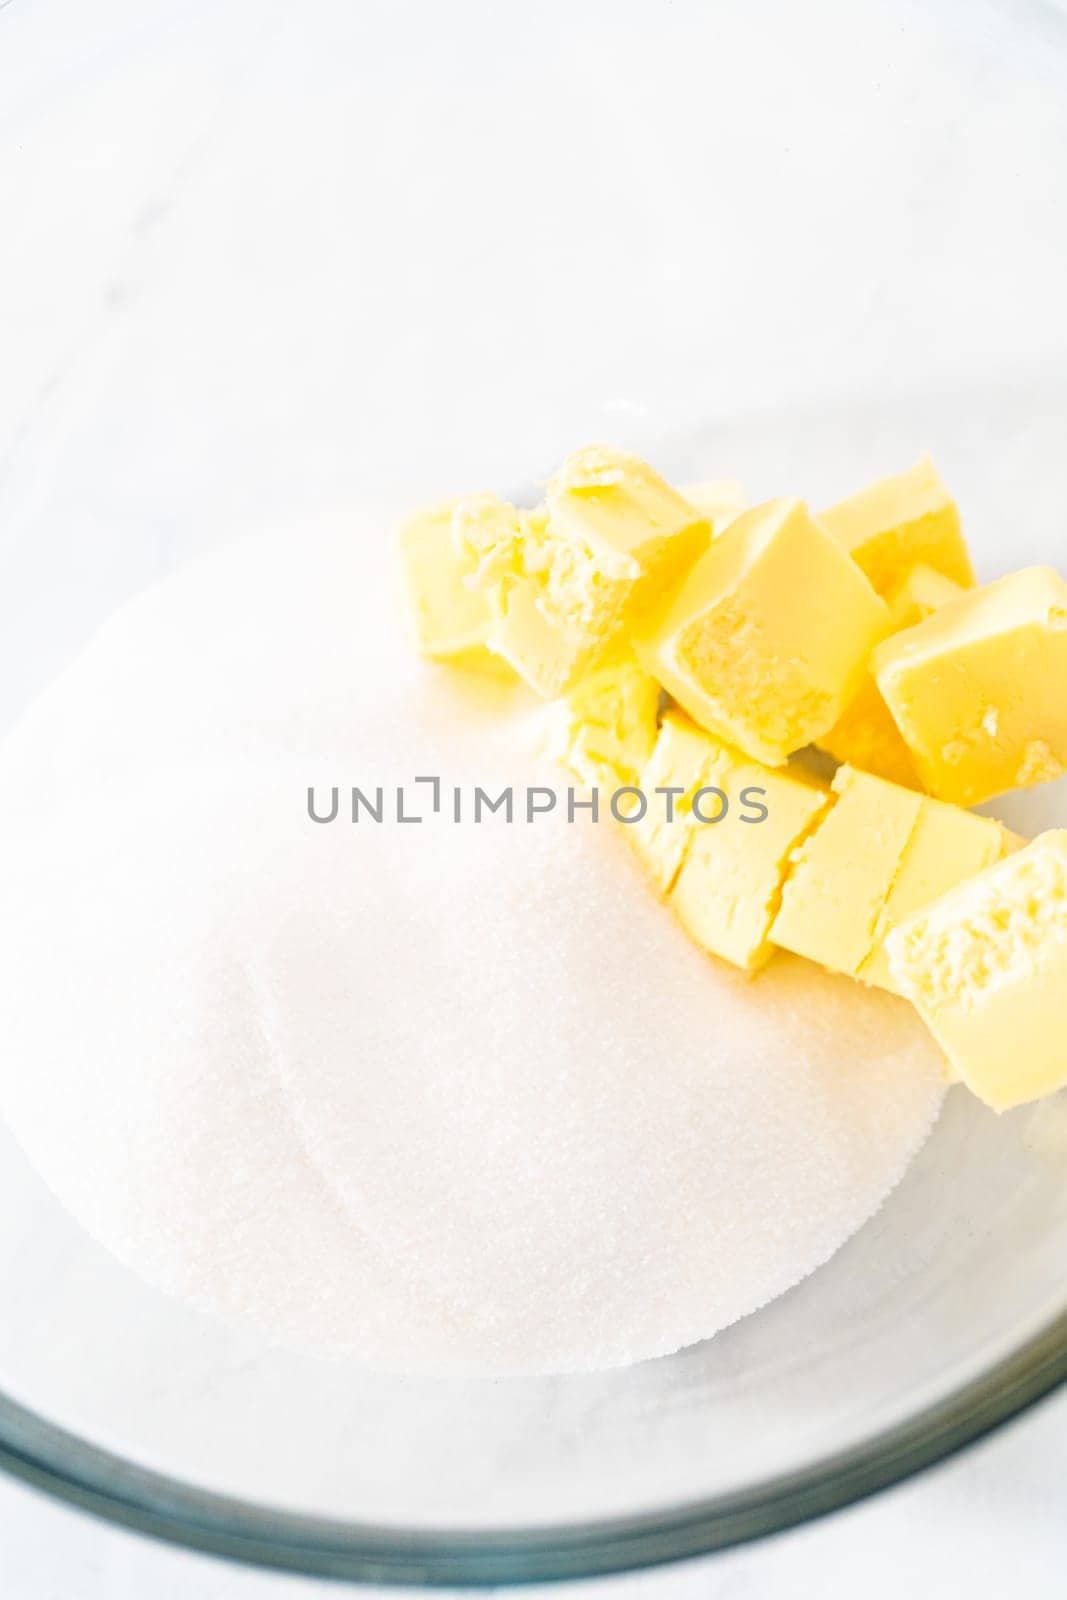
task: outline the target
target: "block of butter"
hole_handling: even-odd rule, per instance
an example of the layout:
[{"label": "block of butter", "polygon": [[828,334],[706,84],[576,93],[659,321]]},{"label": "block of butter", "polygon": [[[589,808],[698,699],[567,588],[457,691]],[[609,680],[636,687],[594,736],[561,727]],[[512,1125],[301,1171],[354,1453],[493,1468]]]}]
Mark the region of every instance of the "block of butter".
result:
[{"label": "block of butter", "polygon": [[466,503],[462,500],[452,500],[418,513],[401,524],[396,537],[409,620],[418,651],[431,659],[455,662],[489,660],[487,646],[492,614],[485,596],[474,591],[467,582],[475,568],[471,554],[454,535],[453,514]]},{"label": "block of butter", "polygon": [[564,693],[601,662],[608,647],[685,572],[710,541],[709,522],[641,459],[620,452],[594,446],[571,456],[547,486],[545,513],[523,518],[517,538],[505,527],[498,541],[481,545],[472,584],[488,597],[492,618],[488,643],[532,688],[549,699]]},{"label": "block of butter", "polygon": [[[761,968],[774,952],[769,936],[791,853],[828,804],[828,792],[802,769],[769,769],[718,743],[710,761],[709,785],[721,790],[731,803],[721,821],[697,822],[690,831],[688,846],[669,899],[672,908],[690,937],[705,950],[747,971]],[[702,800],[697,794],[698,814],[713,818],[721,807],[713,794]]]},{"label": "block of butter", "polygon": [[1067,583],[1051,568],[1036,567],[1022,570],[981,588],[969,590],[921,622],[882,642],[873,653],[872,668],[879,688],[911,752],[923,786],[937,797],[970,806],[1012,789],[1029,786],[1061,776],[1067,767]]},{"label": "block of butter", "polygon": [[964,587],[974,583],[974,572],[955,504],[928,457],[923,457],[914,468],[878,481],[819,514],[820,523],[836,537],[869,578],[876,590],[884,596],[900,583],[918,563],[926,564]]},{"label": "block of butter", "polygon": [[714,782],[715,762],[722,748],[680,710],[672,707],[663,714],[655,746],[638,780],[648,803],[643,817],[626,824],[626,834],[651,878],[664,895],[672,889],[698,825],[692,815],[693,794]]},{"label": "block of butter", "polygon": [[610,793],[623,786],[635,786],[648,765],[657,742],[660,687],[632,658],[624,656],[584,677],[567,695],[552,703],[546,710],[546,754],[570,769],[583,785]]},{"label": "block of butter", "polygon": [[1067,830],[1049,832],[938,899],[898,926],[886,944],[895,985],[916,1006],[967,1087],[998,1112],[1067,1086]]},{"label": "block of butter", "polygon": [[[819,742],[821,748],[842,762],[910,788],[921,789],[921,783],[909,749],[871,673],[867,672],[856,696],[833,727]],[[961,586],[930,567],[920,564],[886,597],[894,632],[913,625],[964,591]]]},{"label": "block of butter", "polygon": [[802,501],[779,498],[742,513],[711,545],[664,608],[636,628],[635,647],[642,662],[701,726],[758,761],[778,766],[800,747],[817,740],[832,727],[860,687],[872,647],[890,628],[887,608],[837,542],[812,519]]}]

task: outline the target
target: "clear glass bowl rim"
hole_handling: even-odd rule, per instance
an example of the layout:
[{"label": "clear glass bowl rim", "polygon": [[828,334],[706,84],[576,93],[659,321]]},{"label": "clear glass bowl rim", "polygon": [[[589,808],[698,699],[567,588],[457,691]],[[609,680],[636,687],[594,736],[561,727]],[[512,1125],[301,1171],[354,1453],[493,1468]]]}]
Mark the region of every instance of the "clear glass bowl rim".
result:
[{"label": "clear glass bowl rim", "polygon": [[360,1524],[292,1513],[209,1491],[144,1468],[97,1447],[0,1393],[0,1469],[65,1503],[149,1537],[249,1565],[350,1582],[431,1587],[512,1585],[589,1578],[707,1555],[807,1523],[884,1490],[953,1455],[1018,1416],[1067,1381],[1067,1308],[1014,1351],[948,1395],[857,1445],[729,1494],[693,1501],[664,1510],[584,1523],[477,1531]]}]

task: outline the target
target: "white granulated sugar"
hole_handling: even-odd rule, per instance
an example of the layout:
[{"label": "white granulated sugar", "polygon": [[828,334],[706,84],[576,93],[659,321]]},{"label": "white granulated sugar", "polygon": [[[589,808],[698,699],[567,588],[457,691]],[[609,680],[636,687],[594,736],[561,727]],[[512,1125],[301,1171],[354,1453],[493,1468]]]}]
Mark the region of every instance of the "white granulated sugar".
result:
[{"label": "white granulated sugar", "polygon": [[404,701],[405,732],[373,744],[374,760],[399,765],[476,747],[487,731],[502,745],[502,719],[535,703],[514,680],[430,669],[416,658],[398,625],[394,578],[387,542],[348,527],[339,534],[281,535],[243,541],[181,571],[117,613],[99,632],[72,669],[46,692],[0,748],[0,828],[41,820],[51,805],[90,785],[127,773],[141,775],[154,763],[177,765],[209,759],[239,761],[294,755],[306,758],[307,781],[325,781],[366,746],[368,718],[386,725],[395,720],[394,704]]},{"label": "white granulated sugar", "polygon": [[502,689],[479,696],[411,663],[390,622],[374,564],[298,538],[234,550],[173,581],[118,618],[16,733],[0,763],[0,792],[18,791],[0,853],[0,1094],[7,1117],[46,1180],[86,1228],[157,1286],[290,1341],[412,1371],[529,1372],[597,1368],[664,1353],[712,1333],[782,1292],[827,1259],[881,1203],[930,1129],[942,1097],[935,1052],[905,1004],[784,958],[753,983],[698,953],[641,881],[619,836],[603,825],[312,825],[305,813],[306,784],[369,784],[441,769],[463,783],[530,778],[514,752],[527,701]]}]

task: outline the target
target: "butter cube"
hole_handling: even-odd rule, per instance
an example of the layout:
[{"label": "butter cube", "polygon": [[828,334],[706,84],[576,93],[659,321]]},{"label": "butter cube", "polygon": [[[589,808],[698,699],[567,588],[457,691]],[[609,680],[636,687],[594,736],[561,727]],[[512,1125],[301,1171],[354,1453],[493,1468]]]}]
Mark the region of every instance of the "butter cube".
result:
[{"label": "butter cube", "polygon": [[1050,1094],[1067,1085],[1067,831],[1055,829],[936,900],[902,924],[888,937],[887,948],[893,978],[900,991],[912,1001],[945,1051],[958,1076],[981,1099],[998,1111]]},{"label": "butter cube", "polygon": [[[819,741],[820,747],[840,761],[909,788],[923,788],[908,747],[872,675],[868,671],[854,699],[831,730]],[[887,597],[893,631],[912,626],[964,591],[962,587],[929,566],[917,565]]]},{"label": "butter cube", "polygon": [[901,582],[918,563],[927,565],[964,587],[975,582],[970,556],[962,535],[957,508],[929,458],[924,456],[913,469],[882,479],[822,512],[818,519],[856,561],[879,593],[884,595]]},{"label": "butter cube", "polygon": [[572,455],[548,485],[545,514],[524,518],[517,539],[505,527],[498,542],[483,548],[473,583],[488,595],[492,616],[489,643],[539,693],[551,699],[565,692],[602,661],[608,646],[690,566],[710,540],[709,522],[646,464],[635,457],[595,446]]},{"label": "butter cube", "polygon": [[650,760],[657,741],[660,688],[632,659],[625,657],[588,675],[569,694],[548,707],[546,753],[573,772],[583,785],[612,793],[621,786],[635,786]]},{"label": "butter cube", "polygon": [[492,616],[486,598],[467,585],[475,566],[470,554],[453,536],[453,516],[462,501],[453,500],[420,512],[403,523],[396,536],[410,623],[419,652],[439,661],[490,661],[486,648]]},{"label": "butter cube", "polygon": [[902,922],[952,888],[984,871],[1021,843],[1000,822],[924,796],[912,832],[898,864],[896,875],[878,916],[871,952],[857,973],[864,982],[891,990],[895,988],[885,947],[886,938]]},{"label": "butter cube", "polygon": [[679,493],[706,518],[710,525],[712,538],[717,538],[725,529],[746,507],[747,501],[741,486],[736,480],[706,480],[681,486]]},{"label": "butter cube", "polygon": [[[828,802],[827,792],[802,770],[769,769],[721,746],[715,755],[710,782],[729,796],[732,806],[720,822],[696,823],[669,901],[690,938],[709,952],[749,972],[760,969],[774,952],[769,937],[792,850],[815,822]],[[748,791],[758,791],[765,816],[744,810],[743,802]],[[714,796],[701,803],[706,814],[715,815]]]},{"label": "butter cube", "polygon": [[1012,789],[1030,786],[1062,776],[1067,767],[1067,584],[1053,569],[1036,566],[967,592],[915,626],[884,641],[874,652],[871,665],[881,692],[913,756],[923,786],[937,797],[970,806]]},{"label": "butter cube", "polygon": [[831,785],[837,798],[819,825],[795,851],[770,936],[775,944],[839,972],[856,976],[872,951],[879,916],[889,895],[923,801],[919,795],[867,773],[842,766]]},{"label": "butter cube", "polygon": [[[603,447],[589,447],[570,456],[547,486],[548,537],[561,545],[554,553],[563,570],[552,574],[556,581],[570,587],[587,553],[594,562],[623,558],[628,564],[626,589],[616,597],[615,624],[632,624],[681,578],[707,546],[710,536],[709,520],[639,457]],[[567,594],[568,603],[589,604],[589,595]],[[600,608],[604,610],[604,596],[593,596]]]},{"label": "butter cube", "polygon": [[[664,713],[655,746],[638,782],[648,802],[644,817],[625,825],[626,833],[648,873],[662,893],[667,894],[675,882],[698,825],[692,815],[692,796],[703,787],[714,783],[715,762],[723,760],[722,748],[682,712],[672,708]],[[680,791],[668,797],[666,790]]]},{"label": "butter cube", "polygon": [[893,588],[887,597],[893,629],[897,631],[913,626],[965,592],[963,586],[929,566],[921,563],[911,569],[904,579]]},{"label": "butter cube", "polygon": [[860,687],[872,647],[889,630],[888,610],[835,540],[814,522],[801,500],[778,499],[749,510],[736,519],[697,562],[665,609],[638,627],[634,644],[644,665],[697,721],[716,735],[762,763],[779,766],[798,748],[817,740],[832,727]]}]

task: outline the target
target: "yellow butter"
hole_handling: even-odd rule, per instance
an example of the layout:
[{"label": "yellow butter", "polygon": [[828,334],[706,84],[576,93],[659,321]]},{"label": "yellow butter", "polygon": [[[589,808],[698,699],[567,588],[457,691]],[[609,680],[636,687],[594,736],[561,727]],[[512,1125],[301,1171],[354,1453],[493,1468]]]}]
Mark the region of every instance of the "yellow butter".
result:
[{"label": "yellow butter", "polygon": [[927,565],[919,563],[887,595],[893,629],[898,631],[915,625],[964,592],[964,586]]},{"label": "yellow butter", "polygon": [[641,819],[625,824],[626,834],[656,886],[665,894],[673,887],[697,826],[692,817],[692,797],[695,792],[714,781],[715,760],[722,760],[722,748],[681,711],[673,708],[664,713],[654,748],[640,776],[639,785],[649,804]]},{"label": "yellow butter", "polygon": [[709,521],[712,539],[718,537],[733,520],[746,508],[747,502],[742,486],[735,480],[708,480],[682,485],[679,491],[685,499],[699,511]]},{"label": "yellow butter", "polygon": [[896,987],[917,1007],[963,1082],[993,1109],[1002,1110],[1060,1090],[1067,1080],[1067,830],[1051,831],[933,902],[896,928],[886,944]]},{"label": "yellow butter", "polygon": [[544,527],[543,507],[533,511],[524,511],[493,493],[483,492],[463,496],[452,503],[451,536],[456,550],[472,576],[466,585],[473,592],[491,592],[493,576],[503,574],[515,566],[524,543],[531,533]]},{"label": "yellow butter", "polygon": [[913,830],[900,860],[892,886],[878,916],[871,953],[859,969],[859,976],[864,982],[891,990],[895,988],[884,942],[898,925],[946,892],[989,867],[1023,843],[997,821],[924,796]]},{"label": "yellow butter", "polygon": [[970,806],[1015,788],[1026,787],[1062,776],[1067,764],[1067,583],[1051,568],[1034,567],[965,593],[920,623],[882,642],[872,656],[872,669],[881,692],[911,752],[924,787],[939,798]]},{"label": "yellow butter", "polygon": [[856,769],[841,767],[833,779],[835,800],[819,825],[795,851],[770,936],[774,944],[840,972],[856,976],[873,949],[879,915],[887,900],[923,801],[918,794]]},{"label": "yellow butter", "polygon": [[649,763],[657,741],[660,688],[632,658],[623,658],[592,673],[546,710],[546,753],[570,769],[583,785],[610,793],[621,786],[634,786]]},{"label": "yellow butter", "polygon": [[929,458],[924,456],[914,468],[880,480],[822,512],[818,518],[857,562],[880,594],[885,594],[899,584],[918,563],[927,565],[963,586],[974,584],[974,571],[962,533],[957,508]]},{"label": "yellow butter", "polygon": [[492,617],[486,597],[470,587],[468,581],[475,569],[474,557],[453,537],[453,516],[466,502],[455,499],[415,514],[401,525],[396,536],[409,619],[418,651],[433,660],[457,661],[489,659],[486,647]]},{"label": "yellow butter", "polygon": [[[828,804],[828,793],[803,771],[770,769],[720,745],[709,778],[730,800],[730,808],[720,822],[695,824],[669,902],[689,936],[706,951],[752,972],[763,966],[774,952],[769,938],[791,852]],[[704,816],[715,816],[718,806],[715,796],[697,802]],[[760,816],[753,804],[766,812],[759,820],[744,820]]]},{"label": "yellow butter", "polygon": [[662,612],[638,628],[634,644],[644,665],[697,721],[721,739],[767,765],[780,765],[796,750],[828,732],[859,689],[871,649],[890,627],[887,608],[837,542],[814,522],[802,501],[780,498],[739,515],[698,561]]},{"label": "yellow butter", "polygon": [[910,789],[920,789],[921,785],[911,754],[870,672],[864,674],[860,689],[831,730],[819,739],[819,746],[837,760]]},{"label": "yellow butter", "polygon": [[[591,669],[592,657],[588,631],[577,620],[552,616],[541,597],[540,579],[547,571],[547,513],[543,507],[522,511],[492,495],[467,496],[453,511],[453,538],[468,568],[467,585],[488,610],[488,650],[514,668],[537,691],[551,698]],[[537,580],[530,575],[535,570],[541,574]]]},{"label": "yellow butter", "polygon": [[[911,753],[872,675],[868,671],[857,694],[832,729],[819,742],[821,748],[843,762],[909,788],[922,789]],[[961,586],[929,566],[919,565],[886,597],[894,632],[913,625],[964,592]]]},{"label": "yellow butter", "polygon": [[639,458],[595,446],[572,455],[547,486],[545,513],[523,517],[517,539],[505,527],[498,542],[483,549],[473,582],[488,598],[492,616],[489,643],[539,694],[555,699],[597,666],[628,625],[689,567],[710,540],[709,522]]}]

